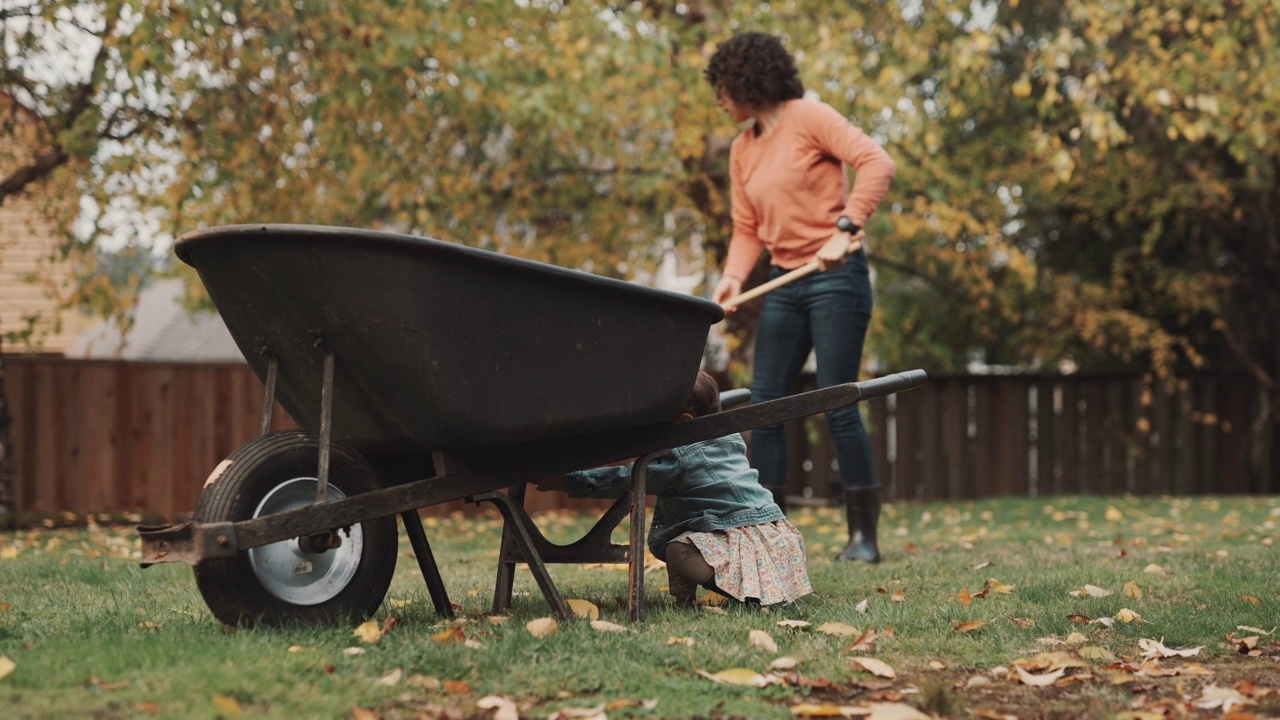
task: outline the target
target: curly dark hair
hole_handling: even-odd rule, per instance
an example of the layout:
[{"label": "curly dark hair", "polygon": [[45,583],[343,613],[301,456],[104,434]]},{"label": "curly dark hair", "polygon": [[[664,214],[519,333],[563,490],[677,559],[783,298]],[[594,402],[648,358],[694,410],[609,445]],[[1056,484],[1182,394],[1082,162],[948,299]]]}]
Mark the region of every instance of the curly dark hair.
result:
[{"label": "curly dark hair", "polygon": [[737,104],[752,107],[764,107],[804,96],[804,89],[792,57],[777,36],[759,32],[747,32],[735,36],[719,44],[704,72],[704,77],[717,92],[724,91]]}]

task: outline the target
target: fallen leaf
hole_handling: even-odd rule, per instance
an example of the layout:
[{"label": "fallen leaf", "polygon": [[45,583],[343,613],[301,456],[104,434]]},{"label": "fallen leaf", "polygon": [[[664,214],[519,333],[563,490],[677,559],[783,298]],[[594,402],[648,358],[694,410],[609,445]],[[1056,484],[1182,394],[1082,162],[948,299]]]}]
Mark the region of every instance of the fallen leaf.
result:
[{"label": "fallen leaf", "polygon": [[816,631],[831,635],[844,636],[855,636],[860,634],[859,629],[845,623],[836,621],[828,621],[815,628]]},{"label": "fallen leaf", "polygon": [[1273,628],[1271,631],[1267,631],[1250,626],[1238,625],[1237,629],[1252,633],[1255,633],[1261,635],[1271,635],[1275,632],[1277,628]]},{"label": "fallen leaf", "polygon": [[150,621],[146,621],[139,623],[137,627],[140,629],[158,631],[162,629],[162,624],[157,623]]},{"label": "fallen leaf", "polygon": [[848,647],[842,652],[875,652],[877,634],[874,629],[869,629],[856,640]]},{"label": "fallen leaf", "polygon": [[855,606],[855,611],[861,614],[866,614],[868,606],[868,599],[864,599]]},{"label": "fallen leaf", "polygon": [[964,588],[958,593],[957,598],[961,605],[967,608],[971,603],[973,598],[967,588]]},{"label": "fallen leaf", "polygon": [[0,602],[0,612],[5,612],[10,610],[12,606],[6,602]]},{"label": "fallen leaf", "polygon": [[1143,622],[1142,617],[1137,613],[1127,608],[1122,608],[1115,614],[1115,619],[1120,622],[1128,624],[1135,622]]},{"label": "fallen leaf", "polygon": [[666,645],[675,645],[682,644],[692,648],[695,643],[694,639],[690,637],[676,636],[669,636],[666,642]]},{"label": "fallen leaf", "polygon": [[810,622],[799,620],[789,620],[782,620],[777,622],[777,625],[782,627],[797,628],[806,628],[810,626]]},{"label": "fallen leaf", "polygon": [[1224,712],[1228,712],[1236,705],[1252,704],[1254,701],[1242,695],[1237,691],[1231,688],[1226,688],[1215,685],[1210,685],[1203,688],[1201,695],[1192,701],[1192,704],[1199,708],[1206,709],[1220,709]]},{"label": "fallen leaf", "polygon": [[1125,596],[1135,600],[1141,600],[1144,594],[1141,588],[1134,581],[1129,581],[1124,586],[1122,591]]},{"label": "fallen leaf", "polygon": [[987,580],[984,589],[1003,594],[1011,594],[1015,588],[1015,586],[1005,585],[995,578]]},{"label": "fallen leaf", "polygon": [[1074,623],[1079,624],[1087,624],[1092,622],[1092,618],[1086,615],[1076,614],[1072,614],[1067,616],[1069,620]]},{"label": "fallen leaf", "polygon": [[1065,674],[1067,668],[1061,667],[1056,670],[1042,674],[1032,674],[1024,670],[1019,666],[1014,667],[1022,683],[1030,686],[1045,687],[1052,685]]},{"label": "fallen leaf", "polygon": [[416,673],[408,676],[405,680],[406,685],[416,688],[425,689],[431,691],[437,691],[441,689],[442,685],[440,680],[435,677]]},{"label": "fallen leaf", "polygon": [[891,601],[896,602],[905,602],[905,595],[904,590],[900,588],[895,590],[891,596]]},{"label": "fallen leaf", "polygon": [[12,673],[16,668],[16,662],[6,656],[0,655],[0,679],[3,679]]},{"label": "fallen leaf", "polygon": [[886,663],[875,658],[865,657],[855,657],[850,660],[875,676],[892,679],[896,677],[896,671]]},{"label": "fallen leaf", "polygon": [[397,668],[376,681],[374,686],[385,687],[392,687],[399,683],[403,676],[403,672],[401,668]]},{"label": "fallen leaf", "polygon": [[431,635],[431,639],[434,644],[445,646],[450,645],[461,644],[466,640],[464,632],[461,627],[454,626]]},{"label": "fallen leaf", "polygon": [[840,706],[829,704],[802,703],[789,708],[793,715],[804,717],[852,717],[851,711],[855,709],[850,706]]},{"label": "fallen leaf", "polygon": [[729,601],[726,597],[713,591],[708,591],[698,598],[697,603],[703,606],[720,606],[725,604]]},{"label": "fallen leaf", "polygon": [[485,710],[493,710],[497,711],[492,715],[492,720],[519,720],[519,713],[515,703],[508,699],[495,695],[490,695],[477,700],[476,707]]},{"label": "fallen leaf", "polygon": [[1106,597],[1112,595],[1113,592],[1094,585],[1086,584],[1083,589],[1071,591],[1067,594],[1078,597]]},{"label": "fallen leaf", "polygon": [[1007,616],[1010,622],[1020,629],[1028,629],[1036,626],[1036,624],[1033,618],[1020,618],[1011,616]]},{"label": "fallen leaf", "polygon": [[710,673],[703,670],[696,671],[699,675],[718,683],[731,685],[761,687],[778,682],[776,676],[768,675],[763,675],[747,668],[731,668],[714,673]]},{"label": "fallen leaf", "polygon": [[776,643],[769,633],[758,629],[754,629],[749,632],[748,643],[750,647],[761,648],[769,652],[774,653],[778,652],[778,647]]},{"label": "fallen leaf", "polygon": [[553,618],[545,617],[530,621],[526,624],[526,628],[529,633],[535,637],[542,638],[555,634],[558,630],[558,622]]},{"label": "fallen leaf", "polygon": [[978,570],[993,566],[990,561],[983,561],[975,564],[968,565],[970,570]]},{"label": "fallen leaf", "polygon": [[1070,645],[1082,644],[1088,641],[1088,638],[1083,633],[1077,632],[1072,632],[1065,638],[1065,642]]},{"label": "fallen leaf", "polygon": [[453,695],[469,695],[471,692],[471,687],[468,681],[452,680],[443,680],[442,687],[445,693]]},{"label": "fallen leaf", "polygon": [[1233,638],[1231,633],[1228,633],[1228,639],[1233,641],[1238,652],[1242,654],[1248,654],[1255,649],[1260,638],[1259,636],[1250,636],[1242,638]]},{"label": "fallen leaf", "polygon": [[595,604],[583,599],[567,599],[566,602],[573,613],[575,617],[582,619],[598,620],[600,616],[599,608]]},{"label": "fallen leaf", "polygon": [[310,649],[309,646],[297,645],[292,645],[287,648],[287,652],[293,654],[304,652]]},{"label": "fallen leaf", "polygon": [[893,703],[871,703],[870,712],[866,717],[870,720],[930,720],[930,716],[911,706],[903,703],[891,702]]},{"label": "fallen leaf", "polygon": [[1151,563],[1145,567],[1143,571],[1144,573],[1162,575],[1166,573],[1163,567],[1155,563]]},{"label": "fallen leaf", "polygon": [[943,670],[947,668],[946,664],[940,661],[935,660],[931,660],[928,664],[932,668],[936,670]]},{"label": "fallen leaf", "polygon": [[1097,662],[1109,663],[1113,663],[1117,661],[1117,657],[1110,651],[1099,646],[1086,646],[1081,648],[1077,651],[1080,657]]},{"label": "fallen leaf", "polygon": [[1259,606],[1263,603],[1260,599],[1252,595],[1246,594],[1242,594],[1241,597],[1244,601],[1253,606]]},{"label": "fallen leaf", "polygon": [[359,706],[354,706],[352,709],[352,717],[356,720],[381,720],[381,715],[375,711],[363,708]]},{"label": "fallen leaf", "polygon": [[348,656],[353,656],[360,655],[365,653],[365,649],[360,647],[348,647],[343,650],[343,655]]},{"label": "fallen leaf", "polygon": [[619,633],[624,633],[629,632],[627,627],[603,620],[594,620],[590,622],[590,626],[598,632]]},{"label": "fallen leaf", "polygon": [[966,632],[971,632],[983,627],[988,623],[985,621],[965,621],[955,625],[953,629],[957,632],[965,633]]},{"label": "fallen leaf", "polygon": [[161,708],[156,702],[143,702],[135,705],[135,710],[140,713],[155,714],[161,712]]},{"label": "fallen leaf", "polygon": [[1110,522],[1118,522],[1123,521],[1124,517],[1120,510],[1119,510],[1113,506],[1108,506],[1104,514],[1105,519]]},{"label": "fallen leaf", "polygon": [[102,690],[107,691],[113,691],[123,689],[129,686],[130,682],[127,680],[115,682],[106,682],[96,677],[91,676],[88,681],[89,684]]},{"label": "fallen leaf", "polygon": [[769,664],[769,669],[776,670],[788,670],[793,669],[799,665],[800,661],[795,658],[787,656],[783,656],[775,659]]},{"label": "fallen leaf", "polygon": [[379,642],[384,634],[381,624],[374,620],[370,620],[360,624],[355,628],[354,633],[363,643],[373,644]]},{"label": "fallen leaf", "polygon": [[243,711],[240,702],[235,698],[227,695],[217,694],[211,695],[211,701],[215,708],[221,713],[230,716],[237,717],[241,715]]},{"label": "fallen leaf", "polygon": [[481,650],[485,648],[484,644],[481,643],[473,639],[467,639],[463,644],[466,648],[477,650]]},{"label": "fallen leaf", "polygon": [[392,599],[388,601],[391,608],[398,609],[406,607],[412,604],[413,601],[410,599]]},{"label": "fallen leaf", "polygon": [[487,620],[490,624],[495,625],[501,625],[506,623],[510,619],[509,616],[488,616]]},{"label": "fallen leaf", "polygon": [[1143,657],[1147,659],[1165,657],[1188,657],[1198,655],[1203,646],[1199,646],[1192,648],[1187,648],[1175,649],[1166,647],[1161,640],[1148,639],[1144,638],[1137,641],[1138,646],[1143,652]]}]

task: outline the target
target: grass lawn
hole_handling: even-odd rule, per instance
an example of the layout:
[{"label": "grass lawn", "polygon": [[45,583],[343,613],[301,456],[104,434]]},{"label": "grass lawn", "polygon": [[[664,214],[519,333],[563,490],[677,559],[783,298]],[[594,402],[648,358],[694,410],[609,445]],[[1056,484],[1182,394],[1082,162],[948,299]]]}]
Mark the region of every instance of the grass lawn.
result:
[{"label": "grass lawn", "polygon": [[[723,718],[850,717],[1049,718],[1280,717],[1280,548],[1280,497],[1008,499],[956,504],[902,504],[886,507],[880,536],[886,561],[877,567],[830,562],[846,537],[839,509],[796,510],[790,518],[806,535],[815,594],[792,606],[764,611],[735,606],[675,607],[667,602],[663,570],[647,574],[648,620],[623,632],[602,632],[583,620],[563,625],[552,635],[536,638],[525,625],[550,613],[527,570],[518,572],[513,612],[500,624],[488,616],[501,525],[494,517],[429,519],[428,533],[462,622],[453,630],[438,622],[405,540],[396,577],[377,620],[395,624],[375,644],[362,641],[350,626],[228,632],[208,612],[185,565],[138,568],[139,541],[128,527],[45,529],[0,535],[0,718],[208,717],[507,718]],[[625,626],[626,574],[621,567],[554,566],[552,572],[565,596],[598,605],[601,619]],[[540,525],[552,540],[568,541],[589,524],[584,518],[564,513],[539,515]],[[767,634],[777,649],[751,643],[752,631]]]}]

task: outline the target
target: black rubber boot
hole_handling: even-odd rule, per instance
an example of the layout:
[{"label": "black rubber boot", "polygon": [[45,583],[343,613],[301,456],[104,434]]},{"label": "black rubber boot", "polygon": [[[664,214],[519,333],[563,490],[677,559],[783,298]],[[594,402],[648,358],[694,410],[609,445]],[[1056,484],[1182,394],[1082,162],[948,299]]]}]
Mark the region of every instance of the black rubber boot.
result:
[{"label": "black rubber boot", "polygon": [[771,492],[774,501],[785,515],[787,511],[786,491],[785,487],[770,487],[766,488]]},{"label": "black rubber boot", "polygon": [[877,486],[845,488],[846,512],[849,536],[848,544],[841,553],[836,556],[836,560],[861,561],[871,563],[879,563],[881,558],[877,543],[877,529],[881,506],[881,488]]},{"label": "black rubber boot", "polygon": [[690,543],[682,542],[670,542],[666,547],[666,559],[669,583],[669,591],[678,605],[694,605],[696,598],[696,589],[698,585],[704,585],[714,580],[714,570],[705,560],[697,548]]}]

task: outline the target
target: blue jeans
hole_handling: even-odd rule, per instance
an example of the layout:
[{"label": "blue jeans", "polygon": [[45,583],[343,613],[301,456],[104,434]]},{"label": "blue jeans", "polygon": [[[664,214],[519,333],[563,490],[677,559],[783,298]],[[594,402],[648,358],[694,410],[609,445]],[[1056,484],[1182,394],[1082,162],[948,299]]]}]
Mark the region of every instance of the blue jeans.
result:
[{"label": "blue jeans", "polygon": [[[811,349],[816,355],[817,381],[819,388],[858,381],[864,342],[873,306],[866,254],[859,251],[839,268],[814,274],[766,294],[757,330],[752,388],[752,402],[772,400],[791,394]],[[870,441],[857,404],[827,412],[826,419],[835,446],[841,483],[846,488],[873,486]],[[784,488],[787,476],[787,443],[783,424],[755,428],[751,434],[751,465],[758,470],[761,484],[769,488]],[[786,271],[773,266],[769,279],[783,275]]]}]

